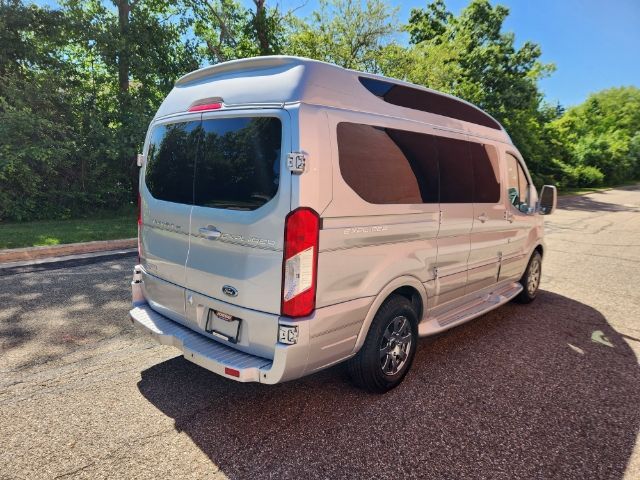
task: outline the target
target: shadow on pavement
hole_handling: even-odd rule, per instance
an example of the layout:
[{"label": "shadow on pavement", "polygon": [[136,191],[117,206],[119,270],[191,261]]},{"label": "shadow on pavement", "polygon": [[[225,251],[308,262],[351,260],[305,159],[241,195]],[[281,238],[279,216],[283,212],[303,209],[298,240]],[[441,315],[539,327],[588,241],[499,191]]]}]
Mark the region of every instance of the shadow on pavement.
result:
[{"label": "shadow on pavement", "polygon": [[[564,210],[575,211],[600,212],[636,212],[640,211],[640,207],[629,206],[596,200],[589,196],[573,196],[569,197],[559,198],[558,203],[558,207]],[[598,193],[601,195],[606,195],[607,191]]]},{"label": "shadow on pavement", "polygon": [[537,301],[527,306],[510,304],[440,336],[421,341],[413,369],[399,388],[383,396],[369,395],[352,387],[342,366],[306,378],[276,386],[237,383],[218,377],[178,356],[144,371],[137,387],[156,408],[174,419],[176,430],[184,432],[230,478],[376,478],[405,477],[440,478],[621,478],[634,446],[640,423],[640,370],[634,353],[597,310],[566,297],[543,291]]},{"label": "shadow on pavement", "polygon": [[0,364],[3,369],[8,368],[15,370],[30,368],[47,362],[63,359],[71,353],[81,348],[92,347],[103,340],[133,331],[131,324],[123,321],[123,313],[129,309],[129,284],[133,262],[118,260],[94,262],[84,261],[44,266],[35,266],[37,272],[26,271],[19,274],[6,275],[0,271]]}]

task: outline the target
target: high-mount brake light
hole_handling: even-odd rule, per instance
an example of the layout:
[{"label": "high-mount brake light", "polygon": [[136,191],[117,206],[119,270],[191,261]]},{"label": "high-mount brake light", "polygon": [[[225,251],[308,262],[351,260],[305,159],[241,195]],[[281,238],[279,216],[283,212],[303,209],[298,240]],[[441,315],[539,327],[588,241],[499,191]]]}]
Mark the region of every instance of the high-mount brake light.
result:
[{"label": "high-mount brake light", "polygon": [[216,110],[222,108],[222,103],[217,102],[219,103],[210,103],[198,105],[194,105],[189,108],[188,110],[189,112],[193,112],[211,110]]},{"label": "high-mount brake light", "polygon": [[281,314],[290,317],[302,317],[310,315],[315,309],[319,234],[320,219],[318,214],[310,208],[302,207],[289,213],[286,218],[285,223]]}]

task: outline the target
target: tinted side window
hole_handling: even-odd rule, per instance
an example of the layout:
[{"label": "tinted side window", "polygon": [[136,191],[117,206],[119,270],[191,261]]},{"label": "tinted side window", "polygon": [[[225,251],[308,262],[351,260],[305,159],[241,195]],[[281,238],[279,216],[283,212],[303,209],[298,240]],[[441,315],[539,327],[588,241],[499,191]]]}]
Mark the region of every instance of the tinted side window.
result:
[{"label": "tinted side window", "polygon": [[469,142],[461,140],[443,137],[436,137],[440,174],[440,203],[473,203],[473,171],[469,147]]},{"label": "tinted side window", "polygon": [[422,203],[438,203],[439,199],[439,176],[438,159],[436,147],[435,137],[431,135],[394,129],[385,129],[389,136],[401,150],[407,159],[413,171],[418,183],[422,199]]},{"label": "tinted side window", "polygon": [[408,158],[383,128],[351,123],[338,123],[337,132],[340,171],[346,183],[362,198],[369,203],[380,204],[416,204],[423,203],[419,185]]},{"label": "tinted side window", "polygon": [[529,204],[528,191],[528,183],[524,172],[517,159],[511,155],[507,153],[507,191],[510,203],[517,208],[523,204]]},{"label": "tinted side window", "polygon": [[200,122],[186,122],[156,126],[152,132],[147,157],[145,176],[145,182],[151,194],[154,198],[176,203],[193,204],[193,179],[196,154],[198,147]]},{"label": "tinted side window", "polygon": [[500,125],[492,118],[481,110],[457,99],[436,93],[417,89],[380,80],[364,77],[359,77],[361,84],[372,93],[387,102],[395,105],[445,116],[500,130]]},{"label": "tinted side window", "polygon": [[474,202],[479,203],[498,203],[500,200],[500,188],[498,162],[498,153],[494,146],[486,144],[482,144],[474,142],[469,143],[473,165],[474,191]]},{"label": "tinted side window", "polygon": [[205,120],[202,124],[202,141],[195,172],[195,204],[206,207],[248,210],[257,209],[274,197],[277,192],[279,183],[282,133],[282,124],[278,118],[270,117],[237,117]]}]

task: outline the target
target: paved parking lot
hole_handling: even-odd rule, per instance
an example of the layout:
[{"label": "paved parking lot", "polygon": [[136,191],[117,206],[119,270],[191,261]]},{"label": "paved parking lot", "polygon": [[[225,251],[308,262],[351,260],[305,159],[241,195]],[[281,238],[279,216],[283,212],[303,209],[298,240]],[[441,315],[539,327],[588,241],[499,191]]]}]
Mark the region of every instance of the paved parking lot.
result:
[{"label": "paved parking lot", "polygon": [[342,366],[300,380],[275,386],[236,383],[218,377],[182,359],[173,348],[157,346],[134,330],[128,320],[130,274],[135,257],[44,270],[0,272],[0,478],[492,478],[619,478],[640,479],[640,270],[640,191],[638,187],[561,200],[561,209],[547,221],[548,241],[541,295],[531,306],[508,305],[442,335],[422,340],[412,372],[401,387],[383,396],[368,395],[352,387]]}]

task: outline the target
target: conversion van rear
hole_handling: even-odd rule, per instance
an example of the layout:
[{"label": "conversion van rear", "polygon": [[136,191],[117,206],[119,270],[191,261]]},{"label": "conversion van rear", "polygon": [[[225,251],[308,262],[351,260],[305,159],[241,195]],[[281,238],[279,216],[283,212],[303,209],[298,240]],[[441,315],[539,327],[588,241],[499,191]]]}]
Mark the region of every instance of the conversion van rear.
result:
[{"label": "conversion van rear", "polygon": [[132,321],[156,340],[179,348],[189,360],[229,379],[276,383],[304,376],[347,359],[355,382],[372,391],[385,391],[397,385],[410,368],[418,337],[451,328],[515,298],[531,302],[538,289],[543,248],[541,214],[553,212],[556,190],[546,186],[539,201],[523,160],[500,125],[488,115],[466,102],[412,85],[295,57],[261,57],[225,63],[190,73],[178,81],[150,124],[140,164],[139,264],[134,271]]}]

